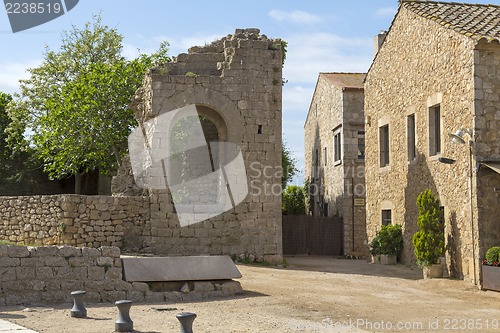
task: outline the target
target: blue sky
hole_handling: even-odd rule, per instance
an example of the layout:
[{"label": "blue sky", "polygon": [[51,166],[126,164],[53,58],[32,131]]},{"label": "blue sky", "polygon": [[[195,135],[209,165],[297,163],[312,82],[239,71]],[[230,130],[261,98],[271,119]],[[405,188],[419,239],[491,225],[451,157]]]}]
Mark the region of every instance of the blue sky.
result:
[{"label": "blue sky", "polygon": [[[382,30],[388,30],[398,6],[397,0],[305,1],[288,0],[274,1],[228,1],[224,0],[212,1],[191,0],[186,2],[153,0],[136,1],[120,0],[105,0],[97,1],[81,0],[75,8],[61,17],[42,25],[13,35],[5,10],[0,10],[0,38],[2,47],[0,54],[0,91],[10,93],[18,91],[18,80],[26,77],[25,68],[36,67],[42,62],[45,44],[52,49],[58,49],[62,30],[71,30],[72,25],[82,28],[85,22],[91,21],[94,14],[101,13],[104,23],[117,29],[124,37],[124,54],[129,57],[137,56],[137,48],[146,53],[155,51],[163,39],[170,43],[170,55],[186,52],[189,46],[204,44],[231,33],[237,28],[259,28],[266,36],[285,39],[289,44],[284,74],[288,82],[283,89],[283,128],[284,138],[296,157],[299,169],[303,171],[303,126],[319,72],[367,72],[373,58],[373,37]],[[294,183],[302,184],[302,175],[295,178]],[[474,3],[498,3],[498,0],[480,1]]]}]

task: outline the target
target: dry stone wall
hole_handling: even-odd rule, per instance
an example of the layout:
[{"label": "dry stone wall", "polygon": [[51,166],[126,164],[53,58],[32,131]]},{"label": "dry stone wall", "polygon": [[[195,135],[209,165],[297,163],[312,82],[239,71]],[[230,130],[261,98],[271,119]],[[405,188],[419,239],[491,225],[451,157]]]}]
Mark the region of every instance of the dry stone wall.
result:
[{"label": "dry stone wall", "polygon": [[148,198],[140,197],[119,197],[68,195],[52,195],[45,196],[0,197],[0,220],[2,224],[0,231],[0,238],[9,241],[16,243],[38,245],[66,245],[95,247],[104,246],[122,246],[125,230],[132,234],[136,227],[143,228],[149,219],[149,203]]},{"label": "dry stone wall", "polygon": [[120,258],[120,248],[104,246],[98,248],[62,246],[34,247],[0,245],[0,306],[10,305],[31,304],[71,303],[71,292],[77,290],[86,290],[85,301],[89,303],[108,302],[114,302],[118,300],[127,299],[137,302],[191,301],[222,296],[234,295],[242,291],[240,284],[235,281],[212,281],[179,283],[179,287],[174,283],[175,290],[169,287],[167,291],[157,284],[150,285],[140,282],[127,282],[122,279],[122,262]]}]

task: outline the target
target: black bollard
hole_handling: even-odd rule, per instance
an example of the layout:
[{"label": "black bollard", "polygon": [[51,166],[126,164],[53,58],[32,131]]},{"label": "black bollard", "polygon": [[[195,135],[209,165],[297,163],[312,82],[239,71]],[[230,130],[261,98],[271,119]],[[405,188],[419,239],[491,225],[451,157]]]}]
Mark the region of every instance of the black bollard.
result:
[{"label": "black bollard", "polygon": [[115,304],[118,308],[119,312],[119,316],[116,322],[115,323],[115,332],[132,332],[133,330],[133,322],[130,317],[129,313],[132,303],[132,301],[128,300],[122,300],[120,301],[116,301]]},{"label": "black bollard", "polygon": [[192,325],[197,315],[194,313],[187,313],[183,312],[185,313],[180,313],[175,316],[179,320],[180,324],[180,333],[193,333]]},{"label": "black bollard", "polygon": [[78,318],[86,318],[87,316],[87,311],[83,302],[84,298],[86,294],[86,291],[78,290],[80,291],[75,291],[71,292],[74,302],[74,304],[71,310],[71,317]]}]

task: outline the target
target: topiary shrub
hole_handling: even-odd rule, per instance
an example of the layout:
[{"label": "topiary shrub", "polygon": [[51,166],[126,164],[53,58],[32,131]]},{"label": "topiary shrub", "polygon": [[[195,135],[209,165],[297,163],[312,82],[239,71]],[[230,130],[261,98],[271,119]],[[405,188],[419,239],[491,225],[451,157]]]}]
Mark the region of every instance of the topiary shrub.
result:
[{"label": "topiary shrub", "polygon": [[439,259],[444,253],[445,246],[444,243],[444,233],[441,221],[443,217],[439,201],[429,188],[417,196],[417,204],[419,213],[417,222],[419,229],[413,236],[412,241],[417,262],[420,267],[429,266],[438,263]]},{"label": "topiary shrub", "polygon": [[492,247],[487,250],[485,258],[488,265],[492,265],[496,262],[499,262],[500,260],[500,246],[496,246]]}]

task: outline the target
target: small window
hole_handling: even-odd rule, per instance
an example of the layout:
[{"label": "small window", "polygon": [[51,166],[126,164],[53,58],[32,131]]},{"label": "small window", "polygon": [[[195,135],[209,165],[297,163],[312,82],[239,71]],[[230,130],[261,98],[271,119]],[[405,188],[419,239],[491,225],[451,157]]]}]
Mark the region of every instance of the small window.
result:
[{"label": "small window", "polygon": [[323,216],[328,217],[328,212],[329,206],[328,202],[325,202],[323,205]]},{"label": "small window", "polygon": [[341,131],[341,127],[338,127],[340,128],[334,130],[333,147],[334,145],[334,163],[337,162],[341,161],[342,155],[342,148]]},{"label": "small window", "polygon": [[390,225],[392,222],[391,210],[382,210],[382,224],[383,226]]},{"label": "small window", "polygon": [[440,104],[429,108],[429,155],[432,156],[437,155],[441,153],[441,119]]},{"label": "small window", "polygon": [[319,169],[318,171],[319,165],[319,151],[317,148],[315,151],[314,161],[313,170],[313,174],[314,172],[313,178],[318,178],[319,176]]},{"label": "small window", "polygon": [[407,143],[408,161],[412,161],[416,159],[416,135],[415,118],[415,114],[410,114],[412,115],[407,116]]},{"label": "small window", "polygon": [[327,163],[327,149],[328,148],[324,147],[324,164],[326,167]]},{"label": "small window", "polygon": [[389,148],[390,150],[389,143],[389,125],[386,125],[379,128],[379,134],[380,156],[380,167],[384,167],[389,165],[390,159]]},{"label": "small window", "polygon": [[365,132],[363,131],[358,131],[358,159],[365,159]]}]

